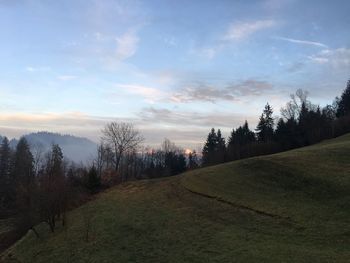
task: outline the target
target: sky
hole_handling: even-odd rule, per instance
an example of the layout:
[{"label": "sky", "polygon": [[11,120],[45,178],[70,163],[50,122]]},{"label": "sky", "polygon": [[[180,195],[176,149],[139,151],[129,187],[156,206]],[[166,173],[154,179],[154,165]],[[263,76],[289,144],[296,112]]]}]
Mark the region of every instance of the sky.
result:
[{"label": "sky", "polygon": [[350,77],[350,0],[309,0],[282,0],[240,1],[236,0],[190,1],[151,0],[147,1],[125,0],[0,0],[0,134],[10,137],[18,137],[29,132],[43,130],[87,137],[95,141],[99,140],[103,126],[110,121],[132,122],[141,132],[149,145],[158,145],[165,137],[184,147],[201,147],[211,127],[220,128],[227,137],[229,132],[247,120],[254,129],[264,106],[268,101],[272,106],[276,117],[280,114],[280,109],[289,99],[289,95],[300,88],[308,91],[313,103],[324,106],[340,95]]}]

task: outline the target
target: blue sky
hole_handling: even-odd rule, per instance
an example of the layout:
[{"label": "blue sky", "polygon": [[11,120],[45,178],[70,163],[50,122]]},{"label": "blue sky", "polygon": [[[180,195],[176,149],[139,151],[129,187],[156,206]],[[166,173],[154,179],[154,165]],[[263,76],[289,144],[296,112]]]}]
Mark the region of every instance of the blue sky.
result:
[{"label": "blue sky", "polygon": [[101,129],[106,122],[113,120],[132,122],[142,131],[149,145],[156,145],[166,137],[185,147],[199,147],[211,127],[221,128],[226,136],[231,129],[243,123],[246,118],[253,129],[264,105],[269,101],[278,116],[281,107],[288,101],[289,95],[299,88],[309,91],[311,101],[324,106],[341,93],[350,75],[350,1],[311,1],[289,0],[235,1],[172,1],[64,0],[60,1],[38,0],[0,0],[0,133],[12,137],[17,137],[26,132],[44,130],[74,134],[98,140]]}]

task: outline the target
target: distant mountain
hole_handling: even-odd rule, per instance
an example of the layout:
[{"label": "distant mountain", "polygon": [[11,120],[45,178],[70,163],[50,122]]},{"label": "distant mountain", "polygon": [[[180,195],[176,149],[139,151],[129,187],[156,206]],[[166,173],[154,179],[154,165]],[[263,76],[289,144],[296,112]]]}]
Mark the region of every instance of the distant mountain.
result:
[{"label": "distant mountain", "polygon": [[[57,133],[43,132],[39,132],[35,133],[31,133],[24,136],[27,140],[31,147],[38,147],[42,148],[45,153],[50,150],[52,144],[58,144],[61,148],[65,157],[77,163],[84,162],[88,161],[92,159],[96,156],[97,144],[86,138],[78,137],[70,135],[62,135]],[[10,142],[11,147],[16,147],[18,140],[13,138]]]}]

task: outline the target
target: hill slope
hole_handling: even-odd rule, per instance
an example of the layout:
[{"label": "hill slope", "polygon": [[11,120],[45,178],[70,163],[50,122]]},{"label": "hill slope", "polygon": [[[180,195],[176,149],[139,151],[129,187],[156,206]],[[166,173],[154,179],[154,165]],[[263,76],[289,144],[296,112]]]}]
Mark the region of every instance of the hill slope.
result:
[{"label": "hill slope", "polygon": [[[123,184],[101,194],[95,200],[69,213],[68,226],[60,229],[54,234],[50,234],[45,225],[39,226],[40,240],[30,233],[4,254],[3,261],[38,262],[350,262],[350,134],[342,137],[313,146],[273,155],[254,158],[193,171],[176,177]],[[89,241],[86,241],[87,228],[89,230]],[[89,228],[87,226],[88,218],[92,219]]]}]

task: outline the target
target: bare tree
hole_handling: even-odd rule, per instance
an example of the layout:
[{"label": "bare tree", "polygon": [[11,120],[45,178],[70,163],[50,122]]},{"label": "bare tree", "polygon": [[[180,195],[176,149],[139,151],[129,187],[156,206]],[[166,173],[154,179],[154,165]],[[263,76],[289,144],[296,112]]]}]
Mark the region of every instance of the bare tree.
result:
[{"label": "bare tree", "polygon": [[290,94],[291,99],[292,100],[288,102],[285,107],[281,109],[281,115],[286,119],[296,119],[299,117],[303,103],[310,110],[313,106],[309,100],[308,99],[308,95],[309,95],[308,91],[305,91],[301,89],[298,89],[295,94]]},{"label": "bare tree", "polygon": [[102,141],[108,146],[112,149],[114,157],[113,160],[115,171],[118,171],[119,166],[122,158],[123,158],[124,154],[133,152],[144,140],[142,136],[140,135],[139,131],[134,128],[133,124],[121,122],[121,123],[116,122],[108,123],[102,131],[103,136],[102,137]]},{"label": "bare tree", "polygon": [[100,176],[101,178],[102,172],[106,162],[105,153],[106,151],[104,146],[102,142],[98,147],[97,150],[97,155],[95,160],[96,168],[98,172],[98,176]]},{"label": "bare tree", "polygon": [[31,145],[31,151],[33,155],[34,164],[34,174],[37,175],[38,175],[40,169],[43,164],[44,154],[45,150],[43,145],[41,143],[38,143]]}]

